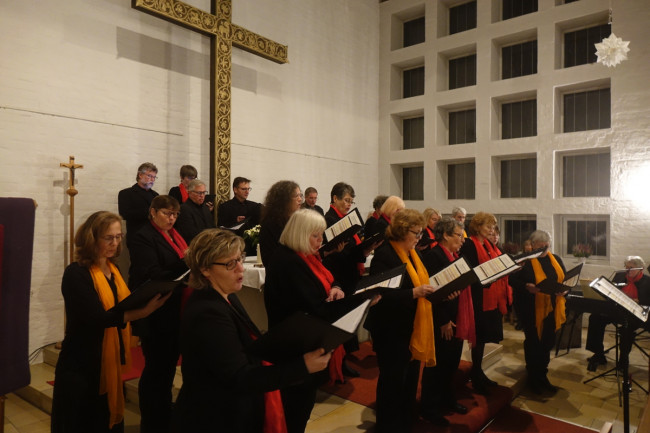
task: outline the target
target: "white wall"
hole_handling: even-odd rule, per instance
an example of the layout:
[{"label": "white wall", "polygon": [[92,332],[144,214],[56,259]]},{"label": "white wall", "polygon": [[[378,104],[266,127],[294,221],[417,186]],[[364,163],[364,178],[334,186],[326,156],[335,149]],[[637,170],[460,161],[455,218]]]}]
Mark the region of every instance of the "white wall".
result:
[{"label": "white wall", "polygon": [[[160,168],[154,189],[163,194],[178,182],[179,165],[190,163],[198,168],[200,176],[207,180],[209,167],[209,39],[135,10],[122,0],[68,0],[60,3],[31,0],[3,0],[0,9],[0,196],[31,197],[38,201],[32,278],[30,350],[63,338],[63,302],[60,293],[60,279],[68,258],[68,225],[67,170],[59,167],[72,154],[84,168],[77,171],[76,226],[95,210],[117,211],[117,191],[133,184],[139,163],[150,160]],[[325,2],[314,0],[236,0],[233,5],[233,22],[289,46],[289,64],[281,66],[235,49],[233,55],[232,173],[253,179],[252,199],[261,202],[268,187],[277,180],[291,178],[304,187],[315,186],[320,193],[319,205],[326,207],[329,190],[336,181],[344,180],[356,187],[360,209],[368,211],[377,189],[379,10],[376,0],[332,0]],[[208,11],[209,0],[196,0],[189,3]]]}]

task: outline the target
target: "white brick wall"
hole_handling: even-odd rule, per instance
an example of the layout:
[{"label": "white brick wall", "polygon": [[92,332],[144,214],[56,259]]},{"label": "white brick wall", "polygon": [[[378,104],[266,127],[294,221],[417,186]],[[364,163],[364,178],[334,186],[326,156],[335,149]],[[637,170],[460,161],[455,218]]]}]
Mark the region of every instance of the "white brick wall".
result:
[{"label": "white brick wall", "polygon": [[[67,170],[58,166],[72,155],[85,167],[77,172],[76,225],[97,209],[117,211],[117,191],[133,184],[138,164],[149,160],[159,167],[159,178],[153,188],[164,194],[177,183],[179,166],[188,163],[197,167],[202,178],[207,180],[209,165],[209,39],[130,8],[128,2],[83,1],[47,2],[8,0],[0,2],[0,196],[31,197],[38,201],[32,280],[30,350],[63,338],[63,306],[59,282],[68,257],[68,225]],[[377,192],[378,92],[378,34],[379,12],[376,0],[349,1],[287,0],[237,0],[233,5],[233,22],[289,46],[289,65],[279,65],[234,49],[232,141],[233,145],[232,173],[253,178],[252,200],[262,201],[268,187],[277,180],[291,178],[303,187],[314,186],[320,191],[320,205],[326,207],[330,186],[342,179],[354,185],[361,210],[368,211]],[[209,10],[209,0],[192,1],[194,5]]]}]

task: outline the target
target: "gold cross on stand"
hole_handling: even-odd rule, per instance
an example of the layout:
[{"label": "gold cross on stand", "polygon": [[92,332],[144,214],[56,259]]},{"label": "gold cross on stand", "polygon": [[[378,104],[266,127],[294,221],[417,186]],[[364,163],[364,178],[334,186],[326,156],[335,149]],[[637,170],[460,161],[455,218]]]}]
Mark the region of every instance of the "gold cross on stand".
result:
[{"label": "gold cross on stand", "polygon": [[70,198],[69,233],[69,251],[70,263],[72,263],[74,259],[74,198],[78,193],[74,185],[75,181],[75,170],[83,168],[83,165],[77,164],[76,165],[74,156],[69,156],[69,163],[60,163],[60,167],[64,167],[69,169],[69,187],[66,192]]},{"label": "gold cross on stand", "polygon": [[216,205],[229,200],[230,196],[231,128],[231,56],[233,46],[278,63],[288,63],[288,47],[268,39],[232,23],[232,0],[212,0],[212,13],[206,12],[180,1],[172,0],[132,0],[132,6],[136,9],[211,37],[211,85],[210,108],[211,112],[210,159],[210,189],[216,193]]}]

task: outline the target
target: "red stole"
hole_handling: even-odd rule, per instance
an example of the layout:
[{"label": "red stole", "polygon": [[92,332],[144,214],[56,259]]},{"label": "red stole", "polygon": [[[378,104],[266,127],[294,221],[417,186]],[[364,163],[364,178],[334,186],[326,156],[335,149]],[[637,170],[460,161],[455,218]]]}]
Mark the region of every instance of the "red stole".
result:
[{"label": "red stole", "polygon": [[[436,246],[437,245],[437,241],[435,241],[435,238],[433,232],[429,227],[425,227],[425,231],[426,230],[428,234],[430,239],[431,239],[431,243],[429,244],[429,248],[432,248]],[[452,260],[453,259],[450,259],[450,263]]]},{"label": "red stole", "polygon": [[[504,277],[492,283],[488,288],[483,288],[483,300],[482,311],[490,311],[498,308],[501,314],[507,314],[507,305],[512,302],[512,290],[508,283],[508,277]],[[502,253],[487,240],[481,243],[474,234],[470,238],[474,243],[478,258],[480,264],[498,256]]]},{"label": "red stole", "polygon": [[[357,267],[361,276],[365,273],[365,263],[357,263]],[[330,208],[332,208],[340,219],[344,217],[344,215],[337,209],[332,205],[330,205]],[[356,243],[356,245],[360,245],[361,241],[358,235],[356,233],[353,237]]]},{"label": "red stole", "polygon": [[188,192],[184,184],[182,182],[179,184],[179,188],[181,195],[182,199],[182,203],[185,203],[187,200],[189,196]]},{"label": "red stole", "polygon": [[635,278],[631,278],[626,275],[627,285],[622,288],[622,291],[628,296],[634,300],[638,300],[638,291],[635,283],[641,279],[643,275],[643,273],[641,270]]},{"label": "red stole", "polygon": [[177,254],[180,259],[184,258],[185,251],[189,248],[188,247],[185,241],[175,229],[171,228],[167,234],[161,229],[152,221],[151,222],[152,226],[160,233],[167,242],[174,250]]},{"label": "red stole", "polygon": [[381,218],[383,218],[390,226],[391,220],[386,214],[382,213],[381,214]]},{"label": "red stole", "polygon": [[[476,332],[474,318],[474,312],[471,294],[471,286],[468,286],[462,290],[459,296],[458,311],[456,321],[456,338],[469,341],[470,347],[476,346]],[[451,253],[448,249],[441,245],[440,246],[450,263],[459,257],[457,253]]]},{"label": "red stole", "polygon": [[[331,285],[334,281],[333,275],[331,273],[322,263],[319,254],[312,254],[306,255],[300,252],[296,252],[299,257],[304,261],[312,272],[318,279],[321,283],[325,291],[327,298],[331,290]],[[336,348],[332,354],[328,367],[330,383],[333,383],[337,380],[344,383],[344,377],[342,371],[343,356],[346,354],[342,344]]]}]

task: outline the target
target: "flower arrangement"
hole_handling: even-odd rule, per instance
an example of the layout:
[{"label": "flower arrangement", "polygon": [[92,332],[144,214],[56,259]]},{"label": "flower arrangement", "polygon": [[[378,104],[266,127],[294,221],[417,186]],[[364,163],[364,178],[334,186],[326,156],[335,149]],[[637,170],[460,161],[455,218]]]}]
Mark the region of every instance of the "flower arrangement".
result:
[{"label": "flower arrangement", "polygon": [[584,244],[578,243],[573,246],[572,253],[574,257],[582,257],[587,258],[591,256],[593,252],[590,244]]},{"label": "flower arrangement", "polygon": [[251,244],[254,249],[257,245],[259,241],[259,236],[261,227],[259,224],[249,229],[244,231],[244,238],[250,241]]}]

